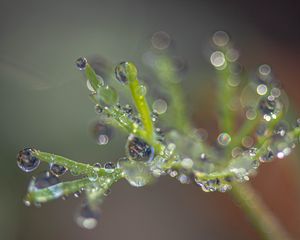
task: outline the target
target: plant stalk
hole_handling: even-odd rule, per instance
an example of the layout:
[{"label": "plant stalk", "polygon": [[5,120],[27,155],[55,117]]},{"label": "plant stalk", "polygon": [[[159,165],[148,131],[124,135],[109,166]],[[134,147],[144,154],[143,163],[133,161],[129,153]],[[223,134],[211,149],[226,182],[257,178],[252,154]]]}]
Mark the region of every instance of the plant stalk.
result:
[{"label": "plant stalk", "polygon": [[268,208],[263,201],[250,184],[244,184],[233,184],[233,188],[230,192],[231,197],[237,202],[243,211],[246,215],[253,226],[258,232],[261,236],[262,239],[269,240],[292,240],[287,231],[283,227],[278,220]]}]

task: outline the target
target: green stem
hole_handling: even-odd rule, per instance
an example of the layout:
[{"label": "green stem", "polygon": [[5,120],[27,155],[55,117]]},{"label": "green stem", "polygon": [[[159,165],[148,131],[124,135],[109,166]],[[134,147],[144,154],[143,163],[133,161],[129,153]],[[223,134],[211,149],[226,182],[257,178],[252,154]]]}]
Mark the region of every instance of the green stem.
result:
[{"label": "green stem", "polygon": [[273,214],[268,208],[259,196],[251,186],[250,184],[233,184],[233,188],[230,192],[233,199],[236,201],[247,216],[255,228],[260,234],[263,239],[272,240],[287,240],[292,239],[287,232],[283,228]]},{"label": "green stem", "polygon": [[138,113],[140,114],[144,129],[146,133],[146,138],[147,142],[152,141],[154,137],[154,129],[153,124],[151,118],[151,114],[147,101],[145,97],[146,93],[146,89],[143,89],[143,86],[139,84],[139,80],[138,82],[135,66],[131,63],[128,63],[128,78],[129,86],[133,100],[137,109]]},{"label": "green stem", "polygon": [[181,132],[185,133],[189,133],[192,128],[186,112],[186,106],[184,98],[180,84],[180,80],[173,70],[174,66],[173,67],[171,60],[167,56],[163,56],[158,59],[158,62],[155,67],[156,67],[155,72],[159,81],[160,81],[163,87],[168,90],[168,93],[170,97],[169,108],[169,115],[170,115],[175,127]]}]

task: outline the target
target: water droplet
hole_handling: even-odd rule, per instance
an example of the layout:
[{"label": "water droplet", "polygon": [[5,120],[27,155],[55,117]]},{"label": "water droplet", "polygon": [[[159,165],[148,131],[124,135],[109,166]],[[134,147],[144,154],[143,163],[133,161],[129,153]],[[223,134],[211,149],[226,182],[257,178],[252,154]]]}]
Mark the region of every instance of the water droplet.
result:
[{"label": "water droplet", "polygon": [[159,31],[155,33],[154,33],[151,39],[151,43],[153,47],[159,50],[163,50],[169,47],[169,46],[171,42],[171,38],[168,33],[167,33],[163,31]]},{"label": "water droplet", "polygon": [[108,162],[104,164],[104,167],[107,172],[113,172],[115,168],[115,164],[111,162]]},{"label": "water droplet", "polygon": [[93,182],[97,180],[98,178],[98,174],[96,170],[91,170],[87,175],[89,180]]},{"label": "water droplet", "polygon": [[50,187],[51,186],[58,184],[60,182],[59,178],[47,171],[40,174],[36,177],[34,177],[31,181],[29,185],[29,189],[28,189],[30,192],[33,191]]},{"label": "water droplet", "polygon": [[87,59],[83,57],[79,57],[81,58],[78,58],[75,62],[76,65],[79,70],[84,70],[86,67],[87,63]]},{"label": "water droplet", "polygon": [[267,76],[271,74],[271,67],[269,65],[265,64],[261,65],[260,65],[258,69],[259,74],[263,76]]},{"label": "water droplet", "polygon": [[249,148],[253,146],[252,145],[254,144],[254,139],[253,138],[249,136],[245,136],[242,140],[242,144],[245,148]]},{"label": "water droplet", "polygon": [[256,110],[252,108],[249,108],[246,112],[246,118],[249,120],[254,120],[257,116]]},{"label": "water droplet", "polygon": [[167,108],[168,106],[166,101],[162,99],[158,99],[154,101],[152,106],[153,110],[157,112],[158,114],[162,114],[166,112],[167,110]]},{"label": "water droplet", "polygon": [[77,191],[73,193],[73,194],[75,198],[79,198],[81,194],[81,191]]},{"label": "water droplet", "polygon": [[88,204],[84,204],[81,208],[77,216],[76,217],[76,223],[81,227],[87,229],[94,229],[97,225],[100,218],[101,212],[100,214],[100,209],[96,208],[91,208]]},{"label": "water droplet", "polygon": [[271,161],[274,157],[274,155],[272,151],[271,150],[267,150],[267,152],[263,154],[259,157],[259,160],[262,162],[267,162]]},{"label": "water droplet", "polygon": [[228,134],[224,132],[225,133],[221,133],[218,137],[217,140],[219,144],[223,146],[227,146],[230,142],[231,140],[231,136]]},{"label": "water droplet", "polygon": [[281,103],[277,100],[276,99],[272,100],[271,100],[267,98],[263,98],[260,102],[259,104],[259,108],[263,116],[266,121],[270,121],[272,119],[276,119],[278,114],[280,113],[282,107]]},{"label": "water droplet", "polygon": [[101,114],[103,112],[103,108],[98,104],[96,104],[95,107],[95,111],[97,114]]},{"label": "water droplet", "polygon": [[280,97],[281,93],[281,90],[278,88],[272,88],[271,91],[271,95],[275,98],[276,98]]},{"label": "water droplet", "polygon": [[153,147],[148,145],[147,143],[131,134],[132,135],[129,135],[126,146],[126,151],[128,156],[130,160],[141,161],[145,161],[149,162],[153,160],[154,156],[154,149]]},{"label": "water droplet", "polygon": [[[229,62],[236,62],[238,59],[240,55],[238,50],[234,48],[229,48],[226,53],[226,56]],[[239,65],[239,69],[237,72],[235,68],[234,70],[234,74],[236,74],[240,72],[240,67]]]},{"label": "water droplet", "polygon": [[257,94],[260,95],[261,95],[261,96],[266,94],[268,90],[267,86],[264,84],[259,84],[257,87]]},{"label": "water droplet", "polygon": [[67,168],[64,167],[64,166],[53,163],[51,163],[50,166],[50,172],[54,175],[58,177],[66,173],[67,172]]},{"label": "water droplet", "polygon": [[177,180],[178,179],[180,183],[185,184],[189,184],[191,180],[189,176],[183,173],[181,173],[177,176]]},{"label": "water droplet", "polygon": [[138,90],[136,90],[138,95],[141,96],[145,96],[147,91],[147,89],[144,85],[140,85],[137,89]]},{"label": "water droplet", "polygon": [[102,145],[106,145],[110,140],[112,136],[112,128],[106,125],[101,122],[96,122],[93,127],[92,132],[93,130],[93,135],[97,143],[97,144]]},{"label": "water droplet", "polygon": [[101,163],[95,163],[93,166],[98,169],[100,169],[102,167]]},{"label": "water droplet", "polygon": [[222,31],[218,31],[214,33],[212,39],[214,44],[219,47],[223,47],[227,45],[230,39],[229,38],[228,34],[226,32]]},{"label": "water droplet", "polygon": [[219,51],[214,51],[216,52],[213,52],[210,58],[210,60],[213,66],[220,70],[225,68],[226,64],[225,56],[223,52]]},{"label": "water droplet", "polygon": [[153,181],[153,177],[151,174],[149,167],[143,162],[139,162],[131,161],[126,158],[123,158],[118,161],[118,165],[123,171],[125,179],[133,186],[136,187],[140,187],[144,186],[148,184]]},{"label": "water droplet", "polygon": [[182,158],[181,165],[182,167],[186,169],[191,169],[192,168],[194,163],[192,159],[188,158],[184,158],[183,160]]},{"label": "water droplet", "polygon": [[178,172],[176,170],[170,169],[168,171],[169,176],[174,178],[174,177],[178,176]]},{"label": "water droplet", "polygon": [[123,84],[127,84],[129,80],[128,77],[129,77],[128,74],[132,74],[134,78],[135,77],[137,76],[137,70],[134,64],[130,62],[122,62],[118,64],[115,69],[115,76],[118,81]]},{"label": "water droplet", "polygon": [[18,155],[17,158],[17,164],[20,169],[26,172],[30,172],[34,170],[39,166],[40,162],[40,161],[37,157],[33,156],[33,152],[36,151],[34,148],[26,148],[22,150],[21,150]]}]

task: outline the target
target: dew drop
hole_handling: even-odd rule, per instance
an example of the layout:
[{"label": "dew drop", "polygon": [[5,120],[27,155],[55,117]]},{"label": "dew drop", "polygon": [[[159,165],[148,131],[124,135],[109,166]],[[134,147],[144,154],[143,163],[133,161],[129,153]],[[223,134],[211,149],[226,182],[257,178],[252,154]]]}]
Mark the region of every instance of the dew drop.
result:
[{"label": "dew drop", "polygon": [[229,37],[227,33],[223,31],[216,31],[213,35],[212,39],[214,44],[219,47],[223,47],[227,45],[229,41]]},{"label": "dew drop", "polygon": [[261,95],[265,95],[267,93],[268,89],[266,85],[265,84],[261,84],[257,86],[257,94],[263,96]]},{"label": "dew drop", "polygon": [[263,76],[267,76],[271,74],[271,67],[269,65],[265,64],[261,65],[260,65],[258,69],[259,74]]},{"label": "dew drop", "polygon": [[109,127],[101,122],[96,122],[93,127],[92,132],[93,130],[93,135],[97,143],[97,144],[102,145],[106,145],[110,140],[112,136],[112,128]]},{"label": "dew drop", "polygon": [[181,165],[182,167],[186,169],[191,169],[193,167],[194,163],[192,159],[188,158],[184,158],[183,160],[182,158]]},{"label": "dew drop", "polygon": [[221,133],[218,137],[217,140],[219,144],[223,146],[227,146],[231,141],[231,136],[227,133],[223,132],[225,133]]},{"label": "dew drop", "polygon": [[84,204],[81,208],[77,216],[76,217],[76,223],[81,227],[87,229],[93,229],[97,226],[98,222],[100,219],[100,209],[96,208],[91,208],[88,204]]},{"label": "dew drop", "polygon": [[220,51],[216,51],[214,52],[213,52],[210,58],[211,64],[218,69],[222,69],[226,66],[226,62],[224,53],[223,53]]},{"label": "dew drop", "polygon": [[87,175],[89,180],[93,182],[95,182],[98,178],[98,174],[96,170],[91,170]]},{"label": "dew drop", "polygon": [[83,57],[79,57],[81,58],[78,58],[75,62],[76,65],[79,70],[84,70],[86,67],[87,63],[87,59]]},{"label": "dew drop", "polygon": [[29,185],[29,189],[27,190],[31,191],[29,192],[41,189],[47,188],[54,185],[59,183],[60,182],[59,178],[47,171],[40,174],[36,177],[34,177],[31,181]]},{"label": "dew drop", "polygon": [[58,177],[66,173],[67,172],[67,168],[64,167],[64,166],[53,163],[51,163],[50,166],[50,172],[54,175]]},{"label": "dew drop", "polygon": [[276,119],[277,117],[277,116],[281,110],[281,105],[279,101],[275,99],[273,100],[268,99],[270,98],[263,98],[260,102],[259,104],[259,108],[263,116],[266,121],[270,121],[272,119]]},{"label": "dew drop", "polygon": [[274,157],[274,153],[270,150],[266,150],[268,151],[259,157],[260,162],[270,162]]},{"label": "dew drop", "polygon": [[103,107],[102,107],[98,104],[96,104],[95,107],[95,111],[97,114],[101,114],[103,111]]},{"label": "dew drop", "polygon": [[129,135],[126,146],[126,152],[130,160],[138,161],[149,162],[153,160],[154,156],[154,149],[153,147],[148,145],[147,143],[131,134],[132,135]]},{"label": "dew drop", "polygon": [[17,158],[17,164],[20,169],[26,172],[30,172],[34,170],[39,166],[40,162],[40,161],[37,157],[33,156],[33,152],[36,151],[34,148],[26,148],[22,150],[21,150],[18,155]]},{"label": "dew drop", "polygon": [[167,33],[163,31],[159,31],[155,33],[154,33],[151,39],[151,43],[153,47],[159,50],[163,50],[169,47],[169,46],[171,42],[171,38],[168,33]]},{"label": "dew drop", "polygon": [[129,73],[133,75],[133,77],[136,77],[137,75],[137,70],[134,64],[130,62],[120,62],[115,68],[115,76],[118,81],[123,84],[127,84],[129,80],[128,77],[129,77],[128,75]]},{"label": "dew drop", "polygon": [[153,110],[157,112],[158,114],[162,114],[166,112],[167,110],[167,108],[168,106],[166,101],[162,99],[158,99],[154,101],[152,106]]},{"label": "dew drop", "polygon": [[138,90],[136,90],[138,95],[141,96],[145,96],[147,92],[147,88],[143,85],[141,85],[136,89]]},{"label": "dew drop", "polygon": [[144,186],[148,184],[153,181],[153,177],[151,174],[149,167],[143,162],[139,162],[131,161],[126,158],[123,158],[118,161],[118,165],[123,171],[125,179],[133,186],[136,187],[140,187]]},{"label": "dew drop", "polygon": [[104,167],[107,172],[113,172],[115,168],[115,164],[111,162],[108,162],[104,164]]}]

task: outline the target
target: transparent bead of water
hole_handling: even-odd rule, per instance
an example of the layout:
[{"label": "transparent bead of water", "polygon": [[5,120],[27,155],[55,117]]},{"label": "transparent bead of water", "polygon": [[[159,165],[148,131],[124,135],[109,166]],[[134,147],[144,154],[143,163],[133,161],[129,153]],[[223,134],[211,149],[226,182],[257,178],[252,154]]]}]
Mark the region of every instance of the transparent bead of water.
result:
[{"label": "transparent bead of water", "polygon": [[180,183],[185,184],[189,184],[191,181],[190,177],[186,174],[185,173],[181,173],[177,176],[177,180],[178,179]]},{"label": "transparent bead of water", "polygon": [[110,140],[112,136],[112,128],[106,125],[101,122],[96,122],[93,127],[92,132],[93,130],[93,135],[97,143],[97,144],[102,145],[106,145]]},{"label": "transparent bead of water", "polygon": [[104,164],[104,167],[107,172],[113,172],[115,168],[115,164],[111,162],[108,162]]},{"label": "transparent bead of water", "polygon": [[87,175],[89,180],[93,182],[97,180],[98,178],[98,174],[96,170],[91,170]]},{"label": "transparent bead of water", "polygon": [[231,136],[227,133],[223,132],[225,133],[221,133],[218,137],[217,140],[220,145],[222,146],[226,146],[230,143],[231,139]]},{"label": "transparent bead of water", "polygon": [[94,207],[94,208],[91,207],[87,204],[83,204],[85,205],[82,205],[75,219],[77,224],[81,227],[87,229],[94,229],[97,225],[100,219],[101,212],[99,208]]},{"label": "transparent bead of water", "polygon": [[212,39],[214,44],[219,47],[223,47],[227,45],[230,39],[227,33],[223,31],[216,31],[213,35]]},{"label": "transparent bead of water", "polygon": [[51,163],[50,166],[50,172],[54,175],[58,177],[66,173],[67,172],[67,168],[64,167],[64,166],[56,164],[57,163]]},{"label": "transparent bead of water", "polygon": [[138,161],[149,162],[153,160],[154,156],[154,149],[153,147],[148,145],[147,143],[131,134],[132,135],[129,135],[126,146],[126,152],[130,160]]},{"label": "transparent bead of water", "polygon": [[158,99],[154,101],[152,105],[153,110],[159,114],[162,114],[166,112],[167,110],[167,108],[168,106],[166,101],[162,99]]},{"label": "transparent bead of water", "polygon": [[76,65],[79,70],[84,70],[86,67],[87,63],[87,59],[83,57],[79,57],[75,62]]},{"label": "transparent bead of water", "polygon": [[168,33],[167,33],[163,31],[160,31],[153,34],[151,39],[151,43],[153,47],[159,50],[163,50],[168,48],[171,42],[171,38]]},{"label": "transparent bead of water", "polygon": [[18,155],[17,158],[17,164],[20,169],[26,172],[30,172],[34,170],[39,166],[40,162],[40,161],[37,157],[33,156],[33,152],[36,151],[34,148],[26,148],[22,150],[21,150]]},{"label": "transparent bead of water", "polygon": [[130,73],[134,77],[138,76],[137,75],[137,70],[134,64],[129,62],[120,62],[115,68],[115,76],[118,81],[123,84],[127,84],[129,80],[128,78]]},{"label": "transparent bead of water", "polygon": [[139,162],[131,161],[125,158],[123,158],[118,161],[118,165],[123,171],[125,179],[133,186],[136,187],[141,187],[146,185],[152,182],[153,178],[150,171],[149,167],[144,163],[143,162]]},{"label": "transparent bead of water", "polygon": [[259,160],[262,162],[267,162],[271,161],[274,157],[274,153],[270,150],[267,150],[266,152],[259,157]]},{"label": "transparent bead of water", "polygon": [[60,182],[59,178],[47,171],[40,174],[32,179],[29,185],[29,189],[28,189],[30,192],[33,191],[50,187],[51,186],[55,185],[59,183],[61,183]]},{"label": "transparent bead of water", "polygon": [[103,107],[102,107],[98,104],[96,104],[95,107],[95,111],[97,114],[101,114],[103,111]]}]

